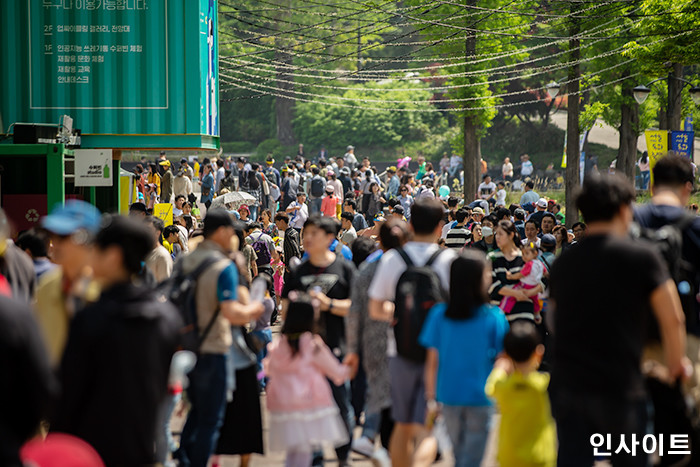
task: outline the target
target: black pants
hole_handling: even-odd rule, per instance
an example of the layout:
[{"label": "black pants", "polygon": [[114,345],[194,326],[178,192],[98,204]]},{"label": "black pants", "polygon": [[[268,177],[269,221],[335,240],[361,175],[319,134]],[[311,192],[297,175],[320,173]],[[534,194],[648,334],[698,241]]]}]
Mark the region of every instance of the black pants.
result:
[{"label": "black pants", "polygon": [[582,394],[552,389],[551,393],[552,411],[556,421],[559,442],[558,455],[558,467],[590,467],[595,460],[591,438],[593,434],[611,435],[611,450],[599,447],[599,452],[612,452],[610,459],[614,467],[647,467],[648,456],[639,445],[635,457],[623,450],[618,455],[614,452],[620,444],[621,436],[625,436],[625,442],[628,448],[631,444],[631,435],[636,433],[636,439],[641,441],[647,433],[647,400],[615,399],[593,395]]}]

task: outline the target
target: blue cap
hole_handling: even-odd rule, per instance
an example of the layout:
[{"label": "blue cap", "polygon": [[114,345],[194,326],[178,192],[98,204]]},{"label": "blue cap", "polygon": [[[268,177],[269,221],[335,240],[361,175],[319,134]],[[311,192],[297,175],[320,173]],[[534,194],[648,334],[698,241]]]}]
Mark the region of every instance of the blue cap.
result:
[{"label": "blue cap", "polygon": [[57,204],[48,216],[44,217],[42,221],[42,226],[47,230],[58,235],[70,235],[79,230],[83,229],[88,231],[89,233],[94,234],[99,230],[101,221],[101,214],[99,210],[92,205],[86,202],[78,200],[69,200],[63,205]]}]

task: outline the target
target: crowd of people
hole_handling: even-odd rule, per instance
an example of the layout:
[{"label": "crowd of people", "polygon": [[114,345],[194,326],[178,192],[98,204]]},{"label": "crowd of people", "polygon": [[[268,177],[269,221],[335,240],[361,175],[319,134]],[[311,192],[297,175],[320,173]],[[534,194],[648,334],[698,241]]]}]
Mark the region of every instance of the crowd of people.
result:
[{"label": "crowd of people", "polygon": [[[451,453],[457,466],[480,466],[496,414],[500,412],[496,456],[500,466],[590,466],[602,456],[617,466],[646,466],[650,462],[700,462],[696,418],[700,400],[700,325],[698,295],[700,252],[700,219],[686,208],[695,185],[691,162],[671,154],[654,165],[651,203],[635,207],[633,185],[615,174],[587,176],[576,199],[579,213],[564,213],[558,202],[538,195],[532,180],[524,179],[522,195],[508,190],[515,172],[509,159],[495,182],[485,169],[478,190],[466,202],[441,189],[440,176],[461,173],[460,159],[444,157],[437,174],[430,162],[401,160],[381,173],[349,146],[345,156],[309,161],[301,153],[278,166],[270,156],[263,167],[242,158],[181,162],[176,174],[164,153],[156,163],[136,166],[134,178],[138,196],[126,216],[103,214],[83,201],[67,201],[13,241],[7,220],[2,215],[0,265],[0,364],[9,383],[1,387],[0,464],[21,465],[54,450],[90,453],[106,465],[220,465],[220,455],[236,455],[247,466],[253,454],[285,451],[287,466],[323,465],[323,445],[333,445],[339,465],[349,465],[351,450],[382,466],[423,466]],[[154,206],[172,202],[172,225],[154,215]],[[183,349],[197,356],[191,371],[181,370]],[[261,398],[265,397],[270,432],[264,444]],[[170,421],[186,413],[182,431],[176,437]],[[520,175],[533,165],[524,157]],[[647,436],[656,436],[653,449],[648,449]],[[227,202],[227,193],[246,194]]]}]

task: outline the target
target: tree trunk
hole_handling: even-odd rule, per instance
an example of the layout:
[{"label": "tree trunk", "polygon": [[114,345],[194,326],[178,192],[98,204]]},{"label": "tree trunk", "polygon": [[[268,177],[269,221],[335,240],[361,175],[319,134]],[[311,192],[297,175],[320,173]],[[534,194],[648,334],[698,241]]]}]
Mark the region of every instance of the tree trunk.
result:
[{"label": "tree trunk", "polygon": [[[567,163],[566,172],[566,185],[565,189],[566,203],[566,228],[571,228],[574,223],[578,221],[578,213],[575,201],[575,193],[579,183],[579,140],[580,136],[579,125],[579,113],[580,65],[576,63],[569,68],[568,77],[569,82],[568,87],[567,136],[566,159]],[[570,62],[578,62],[580,57],[579,39],[572,38],[569,42],[570,56]],[[571,17],[570,32],[571,37],[578,35],[580,31],[580,19],[576,17]],[[571,15],[575,15],[579,8],[578,4],[571,4]]]},{"label": "tree trunk", "polygon": [[477,126],[471,116],[464,116],[464,154],[463,158],[464,170],[464,199],[466,205],[475,199],[478,187],[480,174],[480,142],[477,133]]},{"label": "tree trunk", "polygon": [[[293,81],[293,77],[286,73],[289,68],[277,67],[276,72],[276,85],[279,90],[279,94],[286,97],[276,97],[275,102],[276,128],[277,139],[284,145],[295,145],[295,137],[293,131],[292,122],[294,115],[294,109],[295,101],[290,98],[294,95],[289,91],[293,90],[294,84],[283,81]],[[286,64],[292,64],[291,56],[278,49],[275,54],[276,60]]]},{"label": "tree trunk", "polygon": [[[639,116],[638,112],[639,108],[633,96],[633,83],[629,80],[623,81],[621,93],[623,98],[621,106],[621,122],[619,130],[619,148],[616,168],[618,173],[623,174],[634,183],[635,167],[637,152],[637,140],[638,136],[637,131]],[[625,70],[624,77],[629,77],[629,70]]]},{"label": "tree trunk", "polygon": [[676,131],[680,130],[682,101],[682,92],[684,85],[680,80],[683,76],[683,65],[678,63],[673,63],[672,66],[673,67],[668,79],[668,108],[666,118],[667,116],[667,130]]},{"label": "tree trunk", "polygon": [[[464,141],[464,152],[463,156],[464,174],[464,183],[463,192],[465,204],[471,202],[476,195],[479,182],[480,170],[480,144],[477,132],[477,126],[467,107],[463,121]],[[475,32],[471,31],[467,33],[465,41],[465,62],[468,62],[470,58],[476,55],[476,37]],[[476,0],[466,0],[467,6],[476,6]],[[468,65],[465,64],[465,71],[468,71]]]}]

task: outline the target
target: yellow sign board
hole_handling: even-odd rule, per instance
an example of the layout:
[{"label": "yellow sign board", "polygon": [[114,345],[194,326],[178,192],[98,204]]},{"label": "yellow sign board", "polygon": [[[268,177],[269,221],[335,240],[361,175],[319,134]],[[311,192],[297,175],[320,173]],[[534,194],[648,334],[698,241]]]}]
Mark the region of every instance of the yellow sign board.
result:
[{"label": "yellow sign board", "polygon": [[647,146],[648,157],[650,169],[650,186],[653,185],[653,169],[657,161],[668,153],[668,130],[646,130],[645,135]]},{"label": "yellow sign board", "polygon": [[170,203],[159,203],[154,206],[153,216],[159,218],[164,221],[166,227],[173,224],[173,205]]}]

